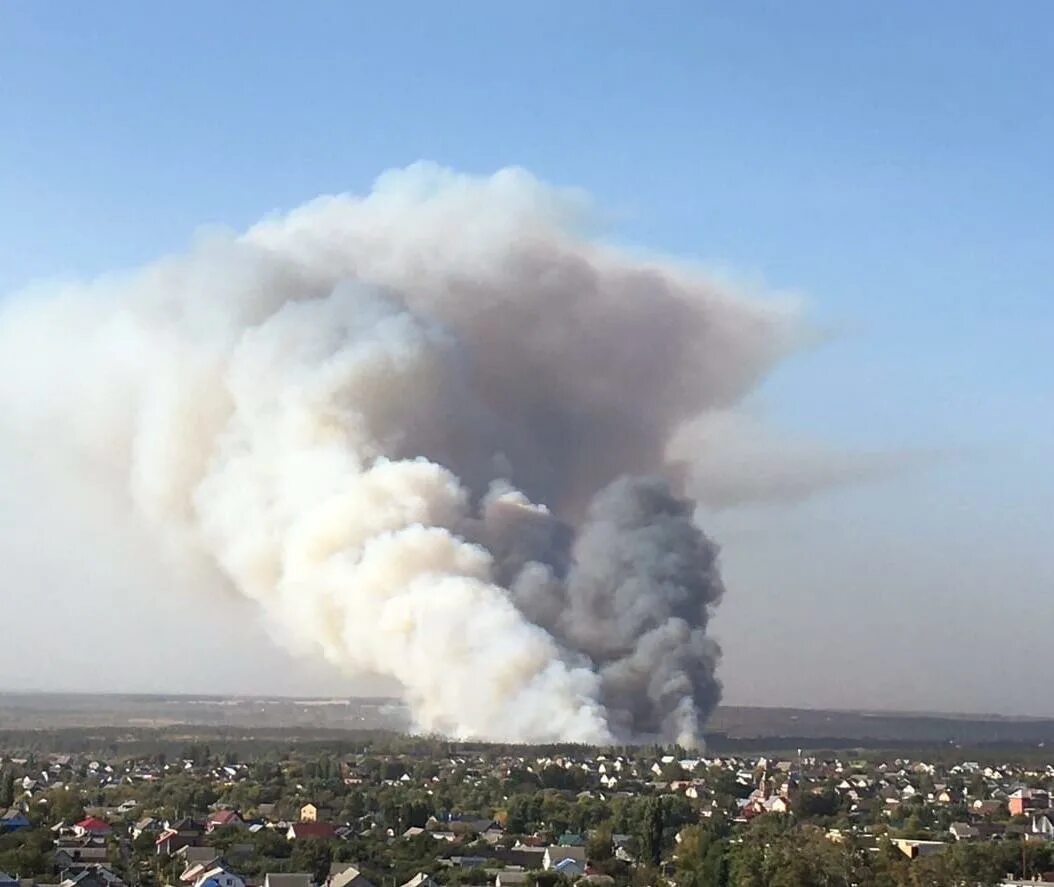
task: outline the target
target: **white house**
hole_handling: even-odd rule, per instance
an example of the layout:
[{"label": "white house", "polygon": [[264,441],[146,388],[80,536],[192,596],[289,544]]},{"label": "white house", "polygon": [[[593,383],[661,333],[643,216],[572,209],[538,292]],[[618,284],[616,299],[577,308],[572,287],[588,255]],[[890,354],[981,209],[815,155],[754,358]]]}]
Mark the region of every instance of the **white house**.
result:
[{"label": "white house", "polygon": [[232,872],[222,865],[216,865],[201,874],[193,887],[246,887],[245,882],[240,876]]}]

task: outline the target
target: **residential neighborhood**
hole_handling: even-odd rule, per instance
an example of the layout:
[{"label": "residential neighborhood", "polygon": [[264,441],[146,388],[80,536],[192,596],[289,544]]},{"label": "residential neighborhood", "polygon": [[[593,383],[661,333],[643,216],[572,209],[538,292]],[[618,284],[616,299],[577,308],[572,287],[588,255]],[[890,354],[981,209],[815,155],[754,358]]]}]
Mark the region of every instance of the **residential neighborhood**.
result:
[{"label": "residential neighborhood", "polygon": [[[0,784],[0,882],[29,887],[431,887],[454,885],[553,887],[576,884],[692,887],[789,883],[778,872],[797,871],[794,883],[907,884],[1009,884],[1021,879],[1054,881],[1054,764],[1032,756],[1004,761],[957,759],[944,752],[930,757],[810,753],[708,756],[677,748],[545,749],[476,745],[404,737],[363,743],[358,750],[268,752],[247,755],[193,744],[175,755],[4,754]],[[810,880],[809,865],[823,873]]]}]

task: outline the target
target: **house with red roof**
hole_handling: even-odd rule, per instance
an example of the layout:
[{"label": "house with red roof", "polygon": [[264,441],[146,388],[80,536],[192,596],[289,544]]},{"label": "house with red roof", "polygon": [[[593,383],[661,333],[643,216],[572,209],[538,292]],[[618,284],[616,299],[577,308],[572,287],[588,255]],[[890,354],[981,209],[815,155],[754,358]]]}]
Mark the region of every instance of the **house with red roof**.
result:
[{"label": "house with red roof", "polygon": [[328,840],[336,837],[336,832],[334,826],[328,823],[320,822],[298,822],[290,825],[286,838],[291,841],[309,838],[317,838]]},{"label": "house with red roof", "polygon": [[73,825],[74,834],[80,837],[105,838],[111,834],[112,830],[111,826],[105,821],[97,817],[89,816]]}]

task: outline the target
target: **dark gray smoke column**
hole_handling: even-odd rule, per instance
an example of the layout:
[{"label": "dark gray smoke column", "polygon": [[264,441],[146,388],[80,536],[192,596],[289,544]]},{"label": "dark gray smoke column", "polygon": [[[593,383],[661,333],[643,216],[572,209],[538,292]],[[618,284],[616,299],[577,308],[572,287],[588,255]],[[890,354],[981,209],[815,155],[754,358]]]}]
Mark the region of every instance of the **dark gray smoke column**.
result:
[{"label": "dark gray smoke column", "polygon": [[[500,538],[516,541],[505,545],[505,569],[519,572],[512,589],[518,605],[529,618],[546,628],[569,650],[586,657],[602,676],[602,696],[613,732],[622,739],[658,738],[695,744],[701,724],[720,698],[720,684],[714,675],[720,648],[705,634],[710,616],[724,591],[717,564],[718,548],[692,522],[693,503],[675,497],[661,479],[622,477],[597,494],[569,551],[565,548],[569,534],[560,532],[556,520],[524,510],[517,521],[507,512],[503,520],[488,515]],[[534,541],[534,550],[525,549],[525,539]]]}]

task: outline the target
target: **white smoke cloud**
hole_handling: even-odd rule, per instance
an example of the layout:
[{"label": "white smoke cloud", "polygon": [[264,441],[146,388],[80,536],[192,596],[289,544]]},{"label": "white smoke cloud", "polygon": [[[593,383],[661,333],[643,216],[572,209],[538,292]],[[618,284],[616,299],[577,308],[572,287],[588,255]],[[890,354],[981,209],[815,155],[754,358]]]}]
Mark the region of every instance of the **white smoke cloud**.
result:
[{"label": "white smoke cloud", "polygon": [[[669,441],[685,423],[738,402],[795,341],[795,319],[782,307],[748,301],[697,274],[657,260],[638,261],[581,234],[582,196],[546,187],[518,169],[479,179],[420,165],[383,175],[368,197],[325,197],[238,235],[215,235],[192,250],[127,275],[10,298],[0,312],[0,398],[6,430],[42,453],[73,461],[81,475],[124,496],[177,557],[212,562],[239,593],[258,602],[281,641],[351,672],[377,672],[401,682],[418,727],[465,737],[602,742],[652,733],[690,741],[720,691],[713,673],[718,651],[704,629],[721,592],[713,546],[691,526],[686,507],[656,482],[613,481],[626,474],[665,472]],[[604,610],[635,602],[629,621]],[[598,626],[615,632],[599,643]]]}]

